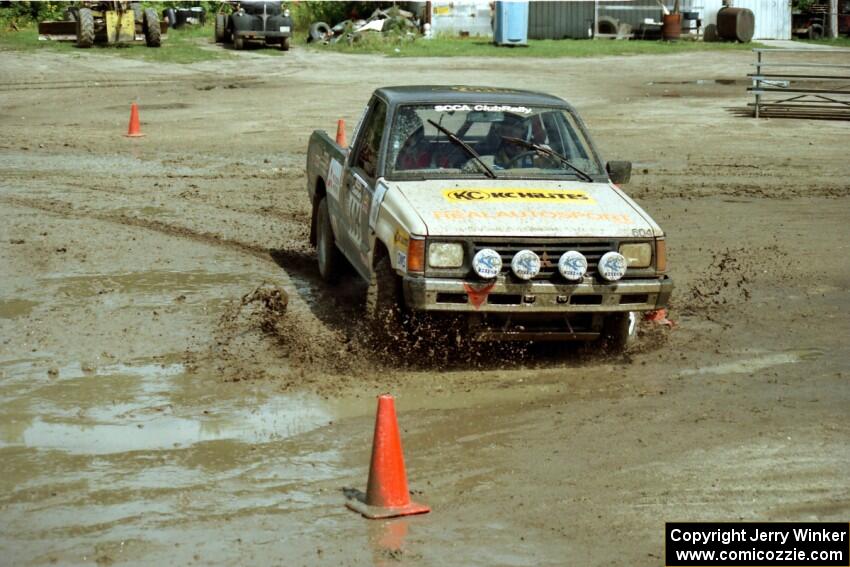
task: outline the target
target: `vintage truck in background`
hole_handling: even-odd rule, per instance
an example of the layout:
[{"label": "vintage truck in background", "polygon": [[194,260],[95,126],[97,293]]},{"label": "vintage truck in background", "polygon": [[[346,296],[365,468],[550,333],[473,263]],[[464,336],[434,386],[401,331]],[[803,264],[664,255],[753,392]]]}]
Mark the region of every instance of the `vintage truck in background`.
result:
[{"label": "vintage truck in background", "polygon": [[432,321],[442,316],[463,323],[463,332],[475,340],[601,340],[608,349],[621,350],[634,335],[636,313],[665,308],[674,285],[666,273],[665,234],[649,215],[618,187],[630,178],[630,162],[602,162],[577,112],[562,99],[541,93],[485,87],[407,86],[376,89],[356,128],[349,148],[340,147],[323,131],[315,131],[310,138],[307,160],[307,187],[312,206],[311,242],[317,247],[319,273],[329,283],[337,279],[346,260],[368,284],[367,317],[388,337],[415,333],[414,321],[425,314]]}]

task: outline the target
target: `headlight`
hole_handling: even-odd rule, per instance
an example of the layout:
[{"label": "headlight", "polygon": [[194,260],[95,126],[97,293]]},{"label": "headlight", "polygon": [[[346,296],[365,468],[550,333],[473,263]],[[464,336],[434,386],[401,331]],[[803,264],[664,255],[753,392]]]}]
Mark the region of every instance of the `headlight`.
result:
[{"label": "headlight", "polygon": [[462,266],[464,257],[463,246],[458,243],[431,243],[428,252],[428,263],[431,268],[458,268]]},{"label": "headlight", "polygon": [[284,9],[283,12],[283,16],[288,18],[289,16],[290,18],[290,10],[288,9]]},{"label": "headlight", "polygon": [[598,264],[598,272],[603,278],[609,281],[616,281],[622,278],[625,274],[627,266],[625,257],[617,252],[611,251],[602,256]]},{"label": "headlight", "polygon": [[502,260],[500,254],[492,249],[486,248],[477,252],[472,259],[472,265],[473,269],[478,276],[487,279],[495,278],[501,272],[502,266]]},{"label": "headlight", "polygon": [[652,245],[649,243],[630,243],[626,244],[622,244],[619,249],[619,253],[626,258],[626,266],[633,268],[645,268],[651,266],[652,254]]},{"label": "headlight", "polygon": [[586,257],[579,252],[574,250],[565,252],[560,258],[558,264],[559,271],[564,278],[571,281],[581,280],[586,272],[588,265]]},{"label": "headlight", "polygon": [[537,254],[530,250],[520,250],[513,258],[511,264],[512,270],[517,277],[524,280],[530,280],[539,273],[541,265],[540,259]]}]

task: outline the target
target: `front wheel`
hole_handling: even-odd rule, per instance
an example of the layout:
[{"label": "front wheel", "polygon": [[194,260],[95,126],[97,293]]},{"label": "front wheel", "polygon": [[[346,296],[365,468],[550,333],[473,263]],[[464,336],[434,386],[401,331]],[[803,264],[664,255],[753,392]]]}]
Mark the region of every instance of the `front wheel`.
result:
[{"label": "front wheel", "polygon": [[339,279],[343,263],[343,259],[341,254],[336,245],[332,227],[330,221],[327,198],[323,198],[320,203],[317,212],[317,255],[319,272],[323,280],[329,283],[334,283]]},{"label": "front wheel", "polygon": [[403,298],[400,279],[392,268],[389,256],[385,256],[376,263],[367,292],[366,311],[367,319],[379,337],[391,340],[402,341],[407,338],[402,326],[403,320],[402,308]]},{"label": "front wheel", "polygon": [[289,51],[291,45],[290,41],[290,37],[286,37],[281,40],[280,46],[280,50],[283,51]]},{"label": "front wheel", "polygon": [[635,341],[636,337],[637,318],[634,312],[624,312],[611,314],[606,316],[603,325],[602,332],[600,338],[600,345],[603,351],[614,354],[624,352]]},{"label": "front wheel", "polygon": [[236,32],[232,32],[231,39],[234,49],[238,50],[242,50],[244,47],[244,39],[236,34]]}]

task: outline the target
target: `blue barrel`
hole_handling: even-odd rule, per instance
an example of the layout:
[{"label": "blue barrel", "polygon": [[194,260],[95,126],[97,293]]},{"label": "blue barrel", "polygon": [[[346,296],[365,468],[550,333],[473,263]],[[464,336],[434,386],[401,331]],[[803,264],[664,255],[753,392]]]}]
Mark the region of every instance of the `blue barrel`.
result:
[{"label": "blue barrel", "polygon": [[495,45],[527,45],[528,39],[528,22],[529,6],[527,1],[495,1],[495,10],[494,41]]}]

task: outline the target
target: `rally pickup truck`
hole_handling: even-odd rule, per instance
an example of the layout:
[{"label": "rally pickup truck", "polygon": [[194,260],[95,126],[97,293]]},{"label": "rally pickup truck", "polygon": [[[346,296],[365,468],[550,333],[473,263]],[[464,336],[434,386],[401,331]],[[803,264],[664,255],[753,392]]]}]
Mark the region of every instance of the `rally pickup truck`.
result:
[{"label": "rally pickup truck", "polygon": [[376,89],[353,133],[351,147],[341,147],[323,131],[315,131],[310,138],[307,158],[308,192],[312,204],[311,243],[316,246],[320,276],[330,283],[337,280],[347,261],[368,284],[367,316],[391,337],[410,332],[415,319],[460,321],[467,338],[484,341],[600,340],[607,349],[622,350],[634,335],[636,314],[665,308],[674,285],[666,273],[665,233],[619,186],[629,181],[631,162],[603,162],[576,110],[562,99],[541,93],[497,88],[452,86],[405,86]]}]

